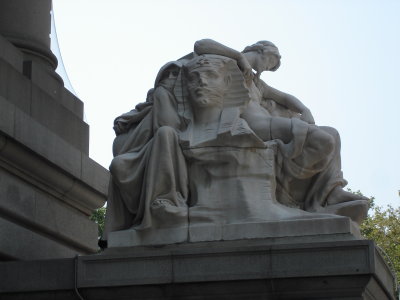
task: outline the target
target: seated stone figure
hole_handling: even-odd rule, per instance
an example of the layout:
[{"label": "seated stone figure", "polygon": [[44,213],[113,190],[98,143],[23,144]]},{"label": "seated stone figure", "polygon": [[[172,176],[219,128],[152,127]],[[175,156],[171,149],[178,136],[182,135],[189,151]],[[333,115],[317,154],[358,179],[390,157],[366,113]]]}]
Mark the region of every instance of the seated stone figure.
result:
[{"label": "seated stone figure", "polygon": [[[288,152],[287,147],[281,144],[278,160],[282,167],[277,176],[277,199],[285,205],[297,207],[310,211],[315,211],[338,214],[350,217],[359,224],[366,216],[368,205],[368,199],[342,190],[347,183],[343,178],[340,156],[340,136],[334,128],[319,125],[319,134],[330,135],[333,140],[331,155],[327,155],[327,163],[322,167],[313,166],[308,162],[294,158],[302,151],[299,147]],[[242,70],[248,82],[253,82],[259,93],[256,97],[260,99],[261,106],[266,109],[271,116],[289,119],[297,118],[314,125],[314,119],[309,109],[296,97],[280,91],[266,84],[260,77],[262,71],[275,71],[279,68],[281,56],[277,47],[269,41],[261,41],[247,47],[241,52],[237,51],[210,39],[206,39],[195,42],[195,52],[199,54],[209,53],[222,55],[235,59]],[[326,152],[312,145],[305,151],[315,150],[311,156],[317,157],[319,152]],[[286,134],[286,139],[282,136],[273,136],[287,144],[290,134]],[[293,134],[293,141],[304,135],[304,131]],[[312,133],[307,138],[319,143],[319,137],[314,138]],[[253,68],[257,73],[252,73]]]},{"label": "seated stone figure", "polygon": [[[149,91],[147,101],[136,106],[134,110],[116,118],[114,128],[117,135],[113,146],[114,158],[110,166],[111,178],[110,182],[104,233],[102,239],[101,246],[105,246],[104,242],[108,237],[109,232],[134,228],[142,230],[152,227],[157,227],[157,218],[150,216],[151,204],[156,215],[157,208],[165,204],[170,206],[175,217],[174,224],[178,222],[178,217],[183,223],[187,222],[186,198],[188,193],[186,167],[179,147],[177,134],[181,125],[181,120],[177,113],[177,104],[172,91],[181,65],[176,62],[171,62],[162,67],[157,77],[154,88]],[[166,221],[162,220],[162,226],[167,226]],[[168,210],[161,212],[168,215]]]},{"label": "seated stone figure", "polygon": [[[328,216],[319,214],[311,214],[297,208],[291,208],[278,203],[275,196],[275,173],[274,160],[275,152],[269,148],[279,141],[293,141],[295,133],[301,130],[307,132],[302,141],[300,136],[294,144],[301,143],[304,149],[301,154],[295,157],[296,163],[309,164],[305,167],[321,168],[325,166],[331,153],[333,141],[332,137],[317,127],[296,119],[273,117],[260,105],[260,99],[253,96],[255,85],[247,86],[234,60],[216,55],[203,55],[194,58],[183,66],[183,84],[187,91],[187,97],[183,101],[187,102],[191,115],[189,125],[180,135],[181,144],[187,164],[190,192],[189,207],[190,233],[199,231],[195,228],[213,224],[225,225],[252,222],[262,222],[311,218],[323,218]],[[312,147],[313,151],[305,150]]]},{"label": "seated stone figure", "polygon": [[[300,119],[273,115],[263,107],[264,95],[257,83],[233,55],[196,54],[168,64],[160,70],[154,89],[150,91],[147,103],[139,105],[136,109],[116,119],[116,133],[120,134],[114,143],[114,158],[110,166],[111,180],[106,219],[104,241],[111,232],[131,231],[132,245],[170,243],[222,239],[222,231],[227,232],[225,225],[257,223],[286,220],[335,218],[324,213],[326,199],[309,200],[299,197],[310,191],[317,195],[325,186],[319,183],[315,189],[312,183],[328,181],[337,168],[337,140],[325,129],[312,124],[312,116],[303,116],[309,123]],[[268,58],[264,65],[265,70],[275,69],[279,60]],[[350,214],[356,222],[360,220],[364,212],[353,208]],[[307,180],[309,185],[291,185],[297,180]],[[248,232],[242,236],[233,232],[230,239],[248,237]],[[262,236],[274,236],[272,231]],[[287,198],[280,196],[287,192]]]}]

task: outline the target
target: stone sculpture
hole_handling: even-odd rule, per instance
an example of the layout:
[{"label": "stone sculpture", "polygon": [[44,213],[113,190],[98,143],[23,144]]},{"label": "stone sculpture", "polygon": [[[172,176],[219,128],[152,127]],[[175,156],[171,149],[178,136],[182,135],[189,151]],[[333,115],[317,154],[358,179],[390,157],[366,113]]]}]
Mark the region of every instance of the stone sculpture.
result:
[{"label": "stone sculpture", "polygon": [[[168,63],[160,69],[153,89],[149,90],[146,102],[137,105],[135,109],[117,118],[114,125],[117,136],[114,142],[114,157],[109,170],[112,175],[107,210],[104,241],[110,232],[131,231],[132,245],[169,243],[190,241],[217,240],[228,225],[247,224],[263,224],[273,221],[339,218],[346,215],[358,224],[365,218],[369,200],[342,190],[346,183],[342,175],[340,161],[340,137],[333,128],[316,126],[311,113],[297,98],[272,88],[259,78],[262,71],[276,71],[280,64],[280,55],[276,46],[270,42],[262,41],[248,47],[241,53],[212,40],[202,40],[195,43],[194,52],[176,61]],[[239,235],[232,233],[231,239],[246,237],[246,233]]]}]

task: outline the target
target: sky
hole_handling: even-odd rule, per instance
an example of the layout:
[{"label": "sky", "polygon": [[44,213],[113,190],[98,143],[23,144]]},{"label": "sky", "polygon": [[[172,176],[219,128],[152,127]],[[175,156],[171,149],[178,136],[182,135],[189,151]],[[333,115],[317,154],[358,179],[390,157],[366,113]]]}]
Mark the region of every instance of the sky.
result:
[{"label": "sky", "polygon": [[263,72],[262,79],[273,87],[296,96],[311,110],[317,125],[332,126],[340,132],[342,143],[342,170],[350,188],[355,191],[359,190],[367,196],[374,196],[378,205],[400,206],[400,117],[400,75],[400,1],[394,0],[264,0],[230,1],[220,0],[185,1],[161,0],[136,1],[132,0],[53,0],[54,15],[59,47],[67,74],[77,96],[84,102],[86,122],[90,125],[90,157],[107,169],[112,159],[112,143],[115,136],[112,128],[114,118],[134,108],[137,103],[145,101],[148,89],[152,88],[158,71],[166,62],[175,60],[193,51],[195,41],[205,38],[211,38],[237,50],[261,40],[269,40],[277,45],[282,56],[281,67],[275,72]]}]

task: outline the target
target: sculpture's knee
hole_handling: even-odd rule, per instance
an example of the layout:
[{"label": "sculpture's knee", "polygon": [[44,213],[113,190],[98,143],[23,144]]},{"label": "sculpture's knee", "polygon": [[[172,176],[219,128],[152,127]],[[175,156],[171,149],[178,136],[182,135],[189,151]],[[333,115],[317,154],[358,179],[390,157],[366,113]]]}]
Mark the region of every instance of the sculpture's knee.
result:
[{"label": "sculpture's knee", "polygon": [[126,162],[123,158],[123,155],[115,156],[111,163],[109,169],[111,174],[114,178],[118,180],[119,174],[120,174],[122,169],[126,166]]},{"label": "sculpture's knee", "polygon": [[322,153],[328,155],[333,152],[333,151],[335,147],[335,138],[330,134],[325,131],[320,129],[321,128],[315,128],[310,134],[308,138],[309,142],[309,145],[317,151],[317,152]]},{"label": "sculpture's knee", "polygon": [[335,145],[335,140],[333,136],[328,133],[324,131],[321,131],[319,138],[320,140],[319,147],[320,147],[319,151],[320,151],[323,153],[329,154],[332,152],[333,152]]},{"label": "sculpture's knee", "polygon": [[116,137],[113,142],[112,150],[113,152],[113,156],[115,157],[120,154],[121,150],[123,147],[128,138],[128,134],[124,133],[117,136]]},{"label": "sculpture's knee", "polygon": [[178,135],[176,130],[174,128],[167,126],[162,126],[155,132],[154,137],[154,138],[158,140],[165,141],[173,139],[178,139]]},{"label": "sculpture's knee", "polygon": [[169,135],[173,134],[174,135],[176,134],[176,130],[172,127],[168,126],[163,126],[159,128],[158,128],[156,132],[156,135]]},{"label": "sculpture's knee", "polygon": [[340,137],[339,133],[335,128],[327,126],[320,126],[319,128],[323,130],[325,132],[332,136],[335,140],[335,141],[340,143]]}]

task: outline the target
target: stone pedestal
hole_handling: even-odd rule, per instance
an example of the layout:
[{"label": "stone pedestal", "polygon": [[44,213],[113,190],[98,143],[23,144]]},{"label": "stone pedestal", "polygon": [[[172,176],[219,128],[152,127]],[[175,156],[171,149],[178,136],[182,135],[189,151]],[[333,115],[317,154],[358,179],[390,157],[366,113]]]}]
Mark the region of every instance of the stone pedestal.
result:
[{"label": "stone pedestal", "polygon": [[293,220],[261,222],[251,222],[231,224],[223,224],[189,225],[188,227],[159,229],[139,230],[132,229],[112,232],[109,234],[108,243],[108,248],[114,248],[138,246],[151,246],[178,243],[193,243],[209,241],[229,241],[245,239],[279,238],[284,237],[302,238],[329,237],[333,235],[348,235],[352,237],[360,237],[359,227],[348,218],[334,215],[325,215],[328,217],[322,218],[297,219]]},{"label": "stone pedestal", "polygon": [[7,0],[0,2],[0,237],[0,260],[18,260],[72,257],[78,254],[88,254],[97,252],[97,225],[88,219],[94,209],[101,207],[105,204],[109,174],[106,170],[88,157],[89,147],[89,126],[83,121],[83,102],[64,88],[62,81],[54,71],[57,62],[49,50],[50,14],[51,1]]},{"label": "stone pedestal", "polygon": [[173,245],[162,247],[115,248],[104,254],[80,257],[73,259],[21,262],[0,262],[0,274],[8,274],[0,280],[0,299],[79,299],[77,293],[85,299],[109,300],[128,299],[252,299],[342,299],[395,300],[393,278],[387,266],[371,241],[361,240],[345,240],[346,236],[332,235],[329,241],[315,237],[311,240],[291,238],[248,240]]}]

